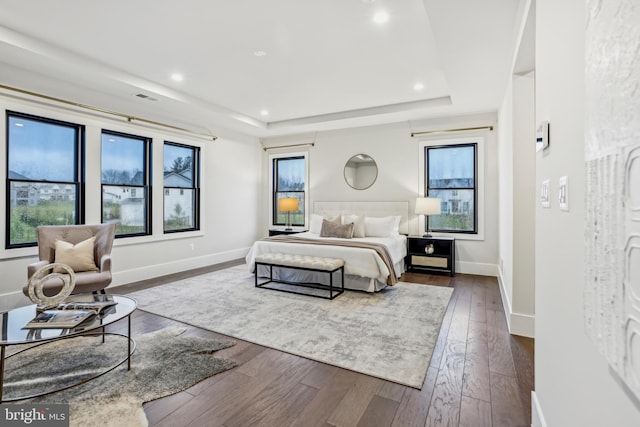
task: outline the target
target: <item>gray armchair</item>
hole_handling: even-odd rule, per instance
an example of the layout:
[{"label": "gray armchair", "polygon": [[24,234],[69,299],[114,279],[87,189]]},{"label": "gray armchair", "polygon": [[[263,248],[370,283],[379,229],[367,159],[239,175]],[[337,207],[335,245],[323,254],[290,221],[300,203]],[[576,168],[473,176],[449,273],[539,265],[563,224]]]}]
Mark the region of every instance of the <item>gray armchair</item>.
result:
[{"label": "gray armchair", "polygon": [[[111,253],[115,232],[115,224],[98,224],[92,225],[48,226],[40,226],[37,230],[39,261],[28,265],[28,279],[40,268],[55,261],[55,244],[57,240],[62,240],[76,245],[78,243],[95,236],[94,249],[94,260],[98,271],[92,271],[76,272],[76,281],[73,293],[98,292],[105,293],[104,289],[112,282],[111,267]],[[63,283],[60,279],[50,279],[45,283],[43,290],[45,295],[52,296],[58,293],[62,289]],[[23,287],[23,293],[28,296],[28,286]]]}]

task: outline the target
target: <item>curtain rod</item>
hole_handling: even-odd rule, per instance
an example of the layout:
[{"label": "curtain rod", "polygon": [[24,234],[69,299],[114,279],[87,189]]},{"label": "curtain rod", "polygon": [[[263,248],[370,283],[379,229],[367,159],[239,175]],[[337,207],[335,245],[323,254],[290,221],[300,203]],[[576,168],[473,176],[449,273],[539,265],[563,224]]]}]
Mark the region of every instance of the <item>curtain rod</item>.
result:
[{"label": "curtain rod", "polygon": [[312,147],[316,144],[313,142],[311,143],[295,144],[289,145],[273,146],[267,147],[263,147],[264,152],[265,151],[273,149],[287,148],[305,146],[310,146]]},{"label": "curtain rod", "polygon": [[217,136],[205,133],[199,132],[184,128],[155,121],[108,110],[63,99],[26,90],[0,84],[0,89],[4,89],[32,96],[85,109],[101,113],[115,116],[123,118],[130,122],[136,121],[144,123],[167,128],[192,134],[203,137],[210,138],[214,141],[217,139]]},{"label": "curtain rod", "polygon": [[474,127],[466,128],[462,128],[443,130],[422,131],[418,132],[413,132],[411,133],[411,137],[413,137],[417,135],[428,134],[440,133],[457,132],[466,131],[479,130],[488,129],[489,131],[493,131],[493,126],[489,125],[487,126]]}]

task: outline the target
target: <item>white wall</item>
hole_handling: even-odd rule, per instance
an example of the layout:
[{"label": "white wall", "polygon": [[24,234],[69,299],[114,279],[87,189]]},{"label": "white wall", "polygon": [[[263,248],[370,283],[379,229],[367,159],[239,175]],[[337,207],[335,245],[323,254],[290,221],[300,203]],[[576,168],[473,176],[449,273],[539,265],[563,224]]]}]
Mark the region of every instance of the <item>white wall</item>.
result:
[{"label": "white wall", "polygon": [[513,295],[511,321],[511,333],[533,336],[535,305],[535,203],[536,199],[535,186],[535,126],[534,77],[532,73],[524,76],[514,76],[513,81],[514,106],[513,113],[513,213],[514,217],[513,226]]},{"label": "white wall", "polygon": [[513,81],[509,80],[505,96],[499,112],[498,129],[499,134],[498,143],[499,178],[499,255],[498,259],[499,273],[499,283],[507,320],[509,327],[511,318],[513,295],[513,221],[513,205],[514,201],[513,188],[514,161],[513,156]]},{"label": "white wall", "polygon": [[533,73],[522,76],[514,75],[508,86],[499,117],[499,166],[500,172],[499,189],[500,199],[499,203],[500,229],[499,263],[500,269],[499,281],[509,329],[511,333],[530,337],[534,337],[534,317],[535,313],[534,296],[535,285],[534,281],[535,245],[534,237],[535,225],[534,210],[535,202],[535,176],[534,86]]},{"label": "white wall", "polygon": [[[231,133],[221,133],[215,142],[192,137],[187,134],[171,134],[164,130],[146,128],[118,120],[90,115],[80,110],[73,111],[0,95],[0,107],[3,117],[0,123],[0,186],[4,201],[6,184],[6,133],[5,109],[86,125],[86,223],[99,223],[101,219],[100,194],[100,133],[103,128],[153,138],[153,182],[152,236],[116,239],[112,255],[113,286],[244,257],[257,235],[262,220],[260,206],[262,177],[262,151],[257,139]],[[162,147],[165,140],[201,146],[201,200],[202,206],[201,231],[163,235]],[[0,311],[29,303],[20,291],[27,280],[27,265],[36,260],[37,248],[5,250],[5,229],[4,225],[0,229],[0,277]],[[4,209],[0,215],[0,223],[5,224],[7,213]]]},{"label": "white wall", "polygon": [[[536,315],[535,325],[536,333],[534,415],[534,425],[599,427],[604,426],[628,427],[640,425],[640,407],[627,395],[610,370],[607,363],[585,334],[583,301],[584,283],[584,136],[585,4],[584,0],[537,0],[536,57],[536,122],[547,119],[550,123],[550,148],[543,154],[538,154],[536,164],[536,182],[538,190],[542,179],[551,179],[551,209],[536,208]],[[559,211],[557,201],[558,177],[569,175],[569,212]]]},{"label": "white wall", "polygon": [[534,19],[535,9],[534,2],[528,2],[523,7],[519,32],[519,37],[514,58],[513,74],[507,85],[503,102],[500,108],[498,128],[499,134],[498,148],[499,156],[499,283],[507,321],[510,333],[530,337],[534,337],[535,319],[534,293],[535,287],[534,277],[535,249],[534,233],[535,227],[535,123],[534,44]]},{"label": "white wall", "polygon": [[[273,146],[300,143],[315,142],[315,146],[309,149],[310,186],[309,193],[310,201],[409,201],[409,234],[419,234],[419,218],[413,212],[415,199],[418,195],[420,182],[419,163],[422,153],[419,149],[420,139],[410,137],[412,131],[438,130],[489,125],[494,125],[496,120],[495,114],[480,115],[418,122],[404,123],[321,132],[315,135],[296,135],[283,138],[272,138],[264,141],[265,146]],[[463,240],[462,236],[456,241],[457,272],[492,275],[497,275],[498,221],[497,209],[498,191],[497,137],[496,132],[480,132],[485,138],[485,239],[481,241]],[[378,176],[374,185],[365,190],[354,190],[347,185],[344,179],[344,165],[353,155],[362,153],[371,156],[378,164]],[[433,135],[430,139],[450,139],[470,135],[463,133]],[[268,211],[268,200],[263,200],[264,210]],[[269,225],[266,221],[263,226],[265,234]],[[264,185],[262,190],[268,193],[268,186]]]}]

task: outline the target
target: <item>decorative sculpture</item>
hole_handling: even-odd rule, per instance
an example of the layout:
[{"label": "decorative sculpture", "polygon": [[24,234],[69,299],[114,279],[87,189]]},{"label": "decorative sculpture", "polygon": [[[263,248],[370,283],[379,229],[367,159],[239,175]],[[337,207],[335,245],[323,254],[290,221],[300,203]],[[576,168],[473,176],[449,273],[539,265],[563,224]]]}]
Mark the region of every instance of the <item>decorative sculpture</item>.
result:
[{"label": "decorative sculpture", "polygon": [[[30,299],[38,305],[37,310],[42,311],[56,306],[71,294],[75,286],[76,277],[72,268],[65,264],[57,263],[51,263],[40,268],[32,275],[28,282],[28,294]],[[62,280],[63,286],[58,294],[51,296],[46,296],[43,291],[43,286],[47,281],[56,278]],[[68,274],[59,273],[55,271],[60,269],[65,270]]]}]

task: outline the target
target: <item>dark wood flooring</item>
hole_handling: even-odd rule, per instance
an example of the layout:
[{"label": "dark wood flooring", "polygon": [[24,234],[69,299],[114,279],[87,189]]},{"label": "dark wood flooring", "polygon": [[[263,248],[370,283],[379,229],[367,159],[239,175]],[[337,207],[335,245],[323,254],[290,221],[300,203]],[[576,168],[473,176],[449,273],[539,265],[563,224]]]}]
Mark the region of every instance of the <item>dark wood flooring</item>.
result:
[{"label": "dark wood flooring", "polygon": [[[239,362],[238,367],[204,380],[186,391],[147,403],[144,407],[151,426],[259,426],[458,426],[489,426],[522,427],[531,425],[530,394],[533,387],[533,340],[509,335],[496,278],[459,274],[452,278],[447,276],[406,273],[402,280],[454,288],[453,296],[446,312],[438,340],[422,389],[415,389],[239,340],[235,346],[218,352],[220,356],[232,358]],[[133,314],[132,329],[134,334],[148,332],[180,323],[139,310]],[[122,293],[153,286],[233,264],[229,264],[120,287],[115,291]],[[187,334],[216,337],[223,335],[190,326]]]}]

